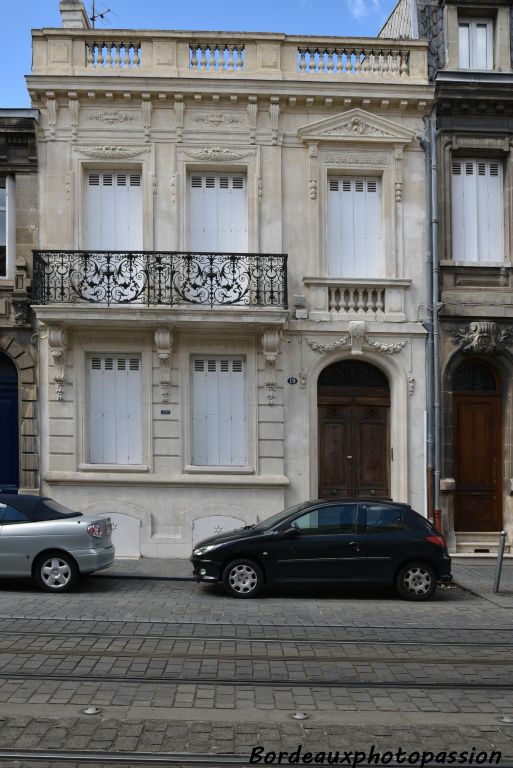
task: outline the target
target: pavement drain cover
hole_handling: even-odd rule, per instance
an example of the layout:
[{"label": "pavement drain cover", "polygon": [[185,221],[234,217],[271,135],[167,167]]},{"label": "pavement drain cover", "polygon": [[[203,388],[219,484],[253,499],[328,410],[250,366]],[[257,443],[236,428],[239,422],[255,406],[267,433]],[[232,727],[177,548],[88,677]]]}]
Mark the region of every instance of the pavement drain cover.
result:
[{"label": "pavement drain cover", "polygon": [[97,707],[92,705],[90,705],[82,712],[87,715],[95,715],[100,714],[101,710]]},{"label": "pavement drain cover", "polygon": [[507,723],[513,723],[513,717],[511,716],[504,716],[500,718],[502,722]]},{"label": "pavement drain cover", "polygon": [[305,720],[309,718],[311,716],[306,713],[297,711],[291,715],[292,718],[296,720]]}]

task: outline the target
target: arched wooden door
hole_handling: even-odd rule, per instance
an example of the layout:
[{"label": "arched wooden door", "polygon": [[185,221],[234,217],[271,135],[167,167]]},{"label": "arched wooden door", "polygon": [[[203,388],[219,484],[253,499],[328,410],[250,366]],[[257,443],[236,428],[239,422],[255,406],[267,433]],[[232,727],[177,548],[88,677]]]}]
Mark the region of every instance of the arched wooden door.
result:
[{"label": "arched wooden door", "polygon": [[453,383],[454,401],[455,498],[454,503],[454,526],[456,531],[499,531],[502,525],[501,470],[501,389],[499,377],[493,369],[480,360],[470,360],[462,363],[456,370]]},{"label": "arched wooden door", "polygon": [[318,494],[320,498],[368,497],[390,498],[389,444],[389,420],[390,398],[388,382],[383,373],[373,365],[358,361],[348,360],[332,364],[322,371],[318,381],[318,473],[319,481]]},{"label": "arched wooden door", "polygon": [[0,425],[1,429],[0,450],[0,490],[6,492],[17,492],[19,485],[18,399],[18,377],[15,365],[5,354],[0,353]]}]

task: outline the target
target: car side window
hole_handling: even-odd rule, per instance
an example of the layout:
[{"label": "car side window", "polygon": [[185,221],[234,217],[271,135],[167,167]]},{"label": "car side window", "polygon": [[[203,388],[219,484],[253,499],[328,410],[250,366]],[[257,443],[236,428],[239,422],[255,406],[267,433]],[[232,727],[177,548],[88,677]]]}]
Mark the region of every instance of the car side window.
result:
[{"label": "car side window", "polygon": [[5,525],[17,523],[22,523],[29,522],[28,518],[24,514],[18,510],[8,505],[0,504],[0,524]]},{"label": "car side window", "polygon": [[335,533],[333,534],[353,533],[355,528],[357,506],[353,504],[344,504],[342,505],[331,505],[323,507],[319,507],[304,514],[297,518],[292,522],[292,526],[303,532],[313,534],[320,534]]},{"label": "car side window", "polygon": [[382,534],[395,532],[409,529],[403,522],[403,514],[402,509],[393,506],[373,505],[366,505],[366,525],[365,532],[371,534]]}]

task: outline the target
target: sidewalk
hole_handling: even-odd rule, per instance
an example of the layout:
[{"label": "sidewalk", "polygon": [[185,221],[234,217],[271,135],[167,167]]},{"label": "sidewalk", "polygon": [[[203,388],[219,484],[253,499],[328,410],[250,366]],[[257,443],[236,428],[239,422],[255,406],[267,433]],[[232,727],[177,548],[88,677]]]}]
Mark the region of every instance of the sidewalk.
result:
[{"label": "sidewalk", "polygon": [[[453,573],[456,582],[459,586],[488,600],[503,608],[513,608],[513,563],[510,559],[504,560],[500,584],[500,592],[494,595],[493,590],[496,563],[495,558],[485,559],[453,558]],[[189,560],[176,558],[170,559],[142,558],[138,560],[126,559],[117,559],[113,566],[107,570],[96,574],[100,576],[111,577],[192,579],[192,566]]]}]

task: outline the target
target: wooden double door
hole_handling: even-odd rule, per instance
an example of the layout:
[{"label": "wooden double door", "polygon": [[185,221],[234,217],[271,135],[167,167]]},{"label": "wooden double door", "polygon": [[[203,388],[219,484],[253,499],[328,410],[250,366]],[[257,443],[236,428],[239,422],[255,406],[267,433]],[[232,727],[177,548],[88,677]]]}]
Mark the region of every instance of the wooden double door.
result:
[{"label": "wooden double door", "polygon": [[454,525],[456,531],[499,531],[502,525],[501,489],[501,439],[501,396],[481,393],[463,394],[458,393],[455,397],[455,494]]},{"label": "wooden double door", "polygon": [[382,372],[374,366],[362,361],[348,360],[334,363],[322,371],[318,383],[318,494],[320,498],[374,497],[390,498],[390,462],[389,421],[390,399],[388,381]]}]

